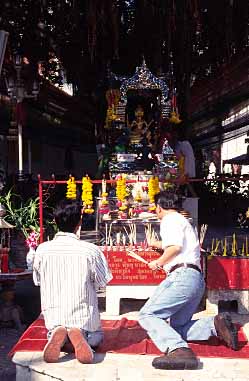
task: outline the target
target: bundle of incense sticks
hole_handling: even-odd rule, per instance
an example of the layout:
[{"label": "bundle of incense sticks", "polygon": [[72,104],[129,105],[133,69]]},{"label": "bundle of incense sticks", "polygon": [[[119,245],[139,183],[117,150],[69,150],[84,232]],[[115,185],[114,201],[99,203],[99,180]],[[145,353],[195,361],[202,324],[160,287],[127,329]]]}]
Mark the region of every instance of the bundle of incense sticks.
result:
[{"label": "bundle of incense sticks", "polygon": [[199,237],[199,242],[201,247],[202,247],[206,234],[208,226],[207,224],[202,224],[204,225],[201,225]]},{"label": "bundle of incense sticks", "polygon": [[106,223],[106,245],[114,246],[113,245],[113,241],[111,235],[112,231],[112,227],[113,223],[112,221],[109,226],[109,230],[108,232],[107,225]]},{"label": "bundle of incense sticks", "polygon": [[130,224],[129,226],[130,230],[130,234],[127,230],[125,226],[124,228],[125,232],[128,238],[128,240],[130,245],[135,245],[137,244],[137,240],[136,225],[134,224]]},{"label": "bundle of incense sticks", "polygon": [[116,245],[119,246],[120,246],[121,238],[121,232],[117,232],[116,235]]},{"label": "bundle of incense sticks", "polygon": [[147,244],[150,245],[152,241],[158,240],[158,236],[154,229],[153,229],[151,224],[148,224],[145,228],[145,232]]}]

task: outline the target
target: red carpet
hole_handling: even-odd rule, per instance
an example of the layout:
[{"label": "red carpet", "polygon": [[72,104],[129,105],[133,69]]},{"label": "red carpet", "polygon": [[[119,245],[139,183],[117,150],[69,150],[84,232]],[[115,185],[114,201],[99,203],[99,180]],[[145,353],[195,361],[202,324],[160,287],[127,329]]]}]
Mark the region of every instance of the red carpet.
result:
[{"label": "red carpet", "polygon": [[[137,321],[128,320],[124,318],[120,320],[106,320],[102,321],[105,336],[103,344],[98,348],[97,352],[107,352],[133,354],[146,354],[157,355],[161,353],[155,346],[148,337],[146,333],[139,325]],[[228,348],[217,338],[213,337],[207,342],[197,342],[189,344],[197,356],[202,357],[242,358],[249,358],[249,346],[245,335],[241,329],[239,329],[239,341],[240,347],[239,351],[234,351]],[[47,341],[46,338],[47,331],[44,325],[44,319],[37,319],[24,333],[8,355],[12,356],[16,351],[42,351]]]}]

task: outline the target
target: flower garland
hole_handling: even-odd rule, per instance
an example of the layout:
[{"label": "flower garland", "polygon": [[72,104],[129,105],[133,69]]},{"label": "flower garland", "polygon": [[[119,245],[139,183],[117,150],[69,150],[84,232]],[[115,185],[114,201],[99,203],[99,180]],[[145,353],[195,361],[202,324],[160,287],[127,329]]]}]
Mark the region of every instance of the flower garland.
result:
[{"label": "flower garland", "polygon": [[150,202],[150,206],[149,209],[150,211],[154,211],[156,209],[155,200],[155,195],[159,193],[160,191],[159,184],[159,180],[157,176],[151,176],[148,182],[148,194]]},{"label": "flower garland", "polygon": [[70,177],[67,182],[67,187],[66,198],[71,199],[76,199],[76,184],[75,179],[74,177]]},{"label": "flower garland", "polygon": [[100,207],[99,211],[101,214],[105,214],[109,212],[109,208],[108,205],[109,203],[107,199],[108,195],[107,191],[106,190],[106,180],[104,179],[102,179],[102,190],[100,203]]},{"label": "flower garland", "polygon": [[124,205],[125,197],[127,196],[126,185],[126,179],[124,175],[121,175],[117,178],[116,183],[116,196],[118,200],[117,205],[121,211],[127,209],[127,207],[128,206]]},{"label": "flower garland", "polygon": [[86,176],[82,178],[82,196],[81,196],[83,203],[83,212],[89,214],[90,214],[94,213],[93,204],[93,187],[92,182],[89,176],[87,174]]}]

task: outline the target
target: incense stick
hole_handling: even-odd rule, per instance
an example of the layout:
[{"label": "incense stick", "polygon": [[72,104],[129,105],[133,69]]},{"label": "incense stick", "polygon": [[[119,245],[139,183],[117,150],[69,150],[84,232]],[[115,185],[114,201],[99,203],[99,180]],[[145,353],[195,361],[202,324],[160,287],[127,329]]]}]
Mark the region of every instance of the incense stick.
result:
[{"label": "incense stick", "polygon": [[[134,258],[134,259],[138,259],[137,260],[146,264],[149,264],[149,262],[140,256],[136,253],[128,249],[126,251],[127,255],[128,255]],[[157,265],[156,264],[157,269],[164,269],[161,266]]]},{"label": "incense stick", "polygon": [[126,250],[127,254],[128,255],[134,258],[134,259],[138,259],[137,260],[146,264],[150,263],[149,262],[134,252],[130,250]]}]

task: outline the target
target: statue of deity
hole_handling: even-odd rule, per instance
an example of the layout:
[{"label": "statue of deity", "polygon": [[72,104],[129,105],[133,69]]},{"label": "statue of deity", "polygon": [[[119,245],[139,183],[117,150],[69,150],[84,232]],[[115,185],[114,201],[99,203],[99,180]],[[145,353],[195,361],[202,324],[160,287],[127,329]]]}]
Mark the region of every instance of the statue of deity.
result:
[{"label": "statue of deity", "polygon": [[148,124],[145,120],[144,117],[144,111],[141,105],[138,105],[138,106],[135,111],[135,120],[132,121],[130,125],[128,121],[127,120],[127,124],[130,130],[130,144],[133,145],[146,145],[150,142],[151,132],[149,129],[153,121],[152,119]]}]

